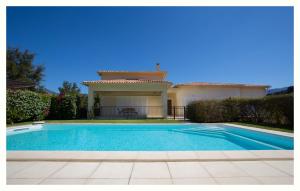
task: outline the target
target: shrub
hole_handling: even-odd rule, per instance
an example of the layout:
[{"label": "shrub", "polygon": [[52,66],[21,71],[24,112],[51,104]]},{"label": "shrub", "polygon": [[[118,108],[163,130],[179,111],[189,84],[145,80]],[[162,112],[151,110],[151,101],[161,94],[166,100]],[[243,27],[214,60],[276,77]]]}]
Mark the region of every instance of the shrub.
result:
[{"label": "shrub", "polygon": [[239,117],[238,118],[240,111],[240,104],[239,100],[234,98],[235,99],[230,98],[228,99],[223,100],[225,101],[220,101],[220,103],[222,106],[222,117],[223,121],[229,122],[232,121],[237,121]]},{"label": "shrub", "polygon": [[77,101],[76,99],[77,114],[76,118],[80,119],[85,118],[87,118],[87,111],[88,99],[87,95],[82,94],[76,97]]},{"label": "shrub", "polygon": [[257,99],[243,99],[231,98],[223,100],[209,100],[197,101],[192,103],[187,106],[187,118],[192,121],[199,122],[226,122],[235,121],[248,122],[258,124],[268,124],[278,126],[285,126],[293,129],[294,121],[294,106],[293,108],[294,101],[293,94],[287,95],[267,96],[263,98]]},{"label": "shrub", "polygon": [[50,102],[50,97],[47,95],[41,94],[34,92],[26,90],[19,90],[15,91],[7,90],[6,101],[6,115],[7,123],[11,123],[18,122],[33,120],[41,120],[45,118],[49,110]]},{"label": "shrub", "polygon": [[294,125],[294,100],[292,95],[276,95],[272,96],[268,96],[264,98],[265,104],[265,106],[268,112],[268,118],[269,122],[274,122],[277,124],[292,126]]},{"label": "shrub", "polygon": [[201,122],[219,122],[223,120],[222,113],[222,106],[220,103],[220,101],[214,100],[208,100],[206,101],[198,101],[188,105],[187,110],[187,118],[191,119],[192,121]]},{"label": "shrub", "polygon": [[60,94],[62,95],[54,96],[51,99],[51,103],[50,110],[49,119],[72,119],[76,118],[77,110],[76,101],[76,96],[74,95],[66,95]]}]

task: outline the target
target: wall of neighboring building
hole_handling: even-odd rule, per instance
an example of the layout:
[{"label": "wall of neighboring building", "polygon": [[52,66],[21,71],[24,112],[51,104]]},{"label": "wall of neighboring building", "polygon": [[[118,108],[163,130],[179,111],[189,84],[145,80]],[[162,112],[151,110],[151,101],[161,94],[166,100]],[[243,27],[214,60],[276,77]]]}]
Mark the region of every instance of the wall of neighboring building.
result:
[{"label": "wall of neighboring building", "polygon": [[265,88],[256,88],[252,87],[254,88],[241,88],[241,97],[250,98],[254,98],[261,97],[265,96],[267,92]]},{"label": "wall of neighboring building", "polygon": [[225,87],[203,86],[182,86],[184,87],[172,88],[173,89],[169,92],[176,92],[176,105],[179,106],[185,106],[189,103],[193,101],[202,100],[209,100],[214,99],[218,100],[225,99],[231,97],[255,98],[266,96],[266,92],[265,88],[256,88],[248,87],[250,88],[244,87],[246,88],[234,87]]}]

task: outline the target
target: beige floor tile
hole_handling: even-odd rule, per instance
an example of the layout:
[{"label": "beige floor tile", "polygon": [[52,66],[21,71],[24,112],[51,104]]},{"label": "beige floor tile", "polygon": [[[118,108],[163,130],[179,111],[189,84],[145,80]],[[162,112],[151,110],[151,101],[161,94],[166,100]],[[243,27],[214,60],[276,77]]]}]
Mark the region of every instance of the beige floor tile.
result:
[{"label": "beige floor tile", "polygon": [[8,161],[6,164],[6,174],[7,178],[8,178],[12,177],[10,176],[26,168],[28,168],[34,165],[35,164],[37,164],[37,162],[25,162],[21,161],[23,162],[16,161],[12,162],[13,161]]},{"label": "beige floor tile", "polygon": [[197,159],[197,156],[195,152],[191,151],[169,151],[171,152],[167,152],[168,158],[171,159]]},{"label": "beige floor tile", "polygon": [[90,178],[129,178],[131,174],[133,166],[133,163],[127,162],[120,163],[118,162],[104,162],[100,164],[100,165]]},{"label": "beige floor tile", "polygon": [[173,180],[173,184],[182,185],[212,185],[216,184],[215,180],[212,178],[176,178],[174,179],[173,177],[172,182]]},{"label": "beige floor tile", "polygon": [[294,178],[292,177],[255,177],[264,184],[275,185],[293,185],[294,183]]},{"label": "beige floor tile", "polygon": [[240,169],[235,166],[230,162],[226,161],[227,162],[223,162],[219,161],[221,162],[200,162],[201,165],[208,171],[211,176],[216,177],[242,177],[249,176],[248,174],[244,172]]},{"label": "beige floor tile", "polygon": [[241,185],[239,184],[245,185],[252,184],[257,185],[262,184],[259,181],[252,177],[231,177],[229,178],[215,178],[215,180],[216,180],[218,184],[222,184],[237,185]]},{"label": "beige floor tile", "polygon": [[70,162],[63,168],[56,172],[57,173],[52,174],[50,178],[58,178],[56,179],[63,178],[75,178],[73,179],[82,178],[88,178],[96,169],[99,165],[101,163],[93,162]]},{"label": "beige floor tile", "polygon": [[228,157],[224,155],[225,154],[221,151],[195,151],[196,155],[197,155],[198,159],[205,160],[212,159],[217,160],[221,160],[228,159]]},{"label": "beige floor tile", "polygon": [[112,178],[114,179],[109,178],[106,178],[102,179],[88,179],[86,183],[86,184],[93,185],[127,185],[129,181],[129,179],[122,179]]},{"label": "beige floor tile", "polygon": [[288,174],[293,176],[294,174],[294,161],[292,160],[286,160],[282,161],[264,161],[268,164],[286,173],[288,173]]},{"label": "beige floor tile", "polygon": [[35,185],[39,184],[42,180],[43,179],[7,179],[7,185]]},{"label": "beige floor tile", "polygon": [[171,178],[170,175],[167,164],[163,162],[152,162],[146,163],[142,162],[138,162],[134,164],[132,175],[131,177],[134,178]]},{"label": "beige floor tile", "polygon": [[86,184],[84,183],[88,180],[84,179],[45,179],[45,180],[40,183],[40,184],[47,185],[81,185]]},{"label": "beige floor tile", "polygon": [[24,169],[10,176],[10,177],[15,178],[23,178],[34,179],[45,178],[47,177],[56,171],[62,168],[66,163],[64,162],[37,162],[36,164],[30,167]]},{"label": "beige floor tile", "polygon": [[168,185],[172,184],[172,180],[170,179],[131,179],[129,184],[134,185]]},{"label": "beige floor tile", "polygon": [[254,177],[263,176],[288,176],[287,174],[280,171],[268,165],[261,161],[234,161],[233,164],[237,166],[243,170],[248,174],[251,176],[256,176]]},{"label": "beige floor tile", "polygon": [[198,163],[200,162],[168,162],[169,169],[172,178],[195,178],[206,177],[210,177],[210,176],[206,170]]}]

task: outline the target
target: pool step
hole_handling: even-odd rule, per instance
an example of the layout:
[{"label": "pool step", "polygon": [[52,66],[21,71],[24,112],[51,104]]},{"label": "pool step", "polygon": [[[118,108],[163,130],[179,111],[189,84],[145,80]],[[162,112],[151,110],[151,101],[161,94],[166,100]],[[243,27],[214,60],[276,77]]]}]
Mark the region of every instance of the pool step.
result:
[{"label": "pool step", "polygon": [[214,133],[216,132],[212,133],[208,132],[192,131],[188,131],[176,130],[172,130],[172,131],[180,133],[192,134],[206,136],[217,138],[220,138],[223,139],[227,137],[223,135],[225,134],[219,133]]},{"label": "pool step", "polygon": [[243,136],[228,132],[221,128],[200,128],[188,128],[190,129],[174,130],[173,131],[182,133],[195,134],[199,135],[208,136],[212,137],[225,139],[226,138],[229,136],[233,136],[237,138],[246,140],[269,147],[270,147],[277,150],[282,150],[283,148],[272,145],[259,141]]}]

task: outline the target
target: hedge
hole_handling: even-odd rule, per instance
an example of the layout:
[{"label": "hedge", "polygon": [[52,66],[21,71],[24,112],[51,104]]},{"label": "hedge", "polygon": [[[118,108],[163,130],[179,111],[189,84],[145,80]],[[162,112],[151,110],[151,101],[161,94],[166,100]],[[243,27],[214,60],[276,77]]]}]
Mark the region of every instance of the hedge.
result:
[{"label": "hedge", "polygon": [[294,98],[292,94],[282,95],[267,96],[263,98],[257,99],[245,99],[231,98],[223,100],[206,100],[193,102],[187,106],[187,118],[195,122],[248,122],[258,124],[268,124],[278,126],[284,126],[293,129],[294,123]]},{"label": "hedge", "polygon": [[86,119],[87,117],[87,111],[88,99],[87,95],[84,95],[82,94],[76,97],[76,101],[77,113],[76,118],[81,119]]},{"label": "hedge", "polygon": [[51,102],[50,111],[48,118],[51,119],[74,119],[76,118],[77,110],[77,106],[76,104],[77,100],[75,95],[57,95],[59,96],[54,96],[51,98]]},{"label": "hedge", "polygon": [[39,93],[27,90],[16,90],[18,91],[7,90],[6,115],[7,123],[9,124],[19,122],[40,120],[47,119],[81,119],[87,117],[87,95],[51,95]]},{"label": "hedge", "polygon": [[15,91],[7,90],[6,99],[6,115],[7,123],[12,123],[16,122],[41,120],[45,118],[48,115],[50,103],[50,98],[49,96],[45,94],[41,94],[34,92],[26,90],[19,90]]}]

